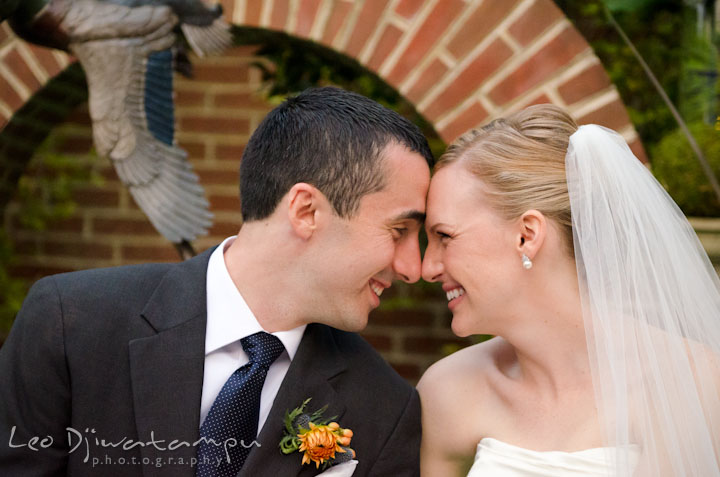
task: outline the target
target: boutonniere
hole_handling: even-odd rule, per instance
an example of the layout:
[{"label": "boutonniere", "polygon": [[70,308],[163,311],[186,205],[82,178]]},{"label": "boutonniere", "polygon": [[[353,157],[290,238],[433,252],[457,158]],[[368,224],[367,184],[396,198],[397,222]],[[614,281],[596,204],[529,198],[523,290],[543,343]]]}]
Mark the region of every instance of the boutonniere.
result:
[{"label": "boutonniere", "polygon": [[351,460],[355,457],[355,451],[349,446],[353,433],[350,429],[342,429],[335,420],[337,416],[330,418],[324,418],[323,414],[327,409],[327,405],[311,413],[305,412],[305,408],[312,398],[308,398],[298,407],[290,411],[286,411],[284,421],[285,426],[284,435],[279,445],[281,450],[285,454],[290,454],[297,451],[303,453],[302,464],[316,463],[316,469],[322,464],[323,468]]}]

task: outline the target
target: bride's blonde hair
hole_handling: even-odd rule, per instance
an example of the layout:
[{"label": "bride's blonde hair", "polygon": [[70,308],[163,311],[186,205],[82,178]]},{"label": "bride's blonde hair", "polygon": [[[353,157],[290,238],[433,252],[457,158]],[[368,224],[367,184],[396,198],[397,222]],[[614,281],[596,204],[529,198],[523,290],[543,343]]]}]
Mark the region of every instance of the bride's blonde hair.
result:
[{"label": "bride's blonde hair", "polygon": [[570,206],[565,169],[565,158],[570,136],[579,128],[574,120],[563,110],[553,105],[545,104],[532,106],[503,118],[496,119],[479,129],[470,130],[455,141],[442,156],[435,167],[435,171],[458,161],[486,185],[486,194],[492,207],[508,220],[516,219],[529,209],[536,209],[559,225],[572,254],[572,235]]}]

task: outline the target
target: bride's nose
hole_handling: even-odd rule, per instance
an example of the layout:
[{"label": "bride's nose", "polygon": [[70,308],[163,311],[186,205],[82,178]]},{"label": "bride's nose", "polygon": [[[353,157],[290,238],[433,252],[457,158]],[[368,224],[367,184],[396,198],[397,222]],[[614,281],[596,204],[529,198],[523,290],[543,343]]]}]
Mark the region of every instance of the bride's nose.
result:
[{"label": "bride's nose", "polygon": [[435,282],[439,280],[439,278],[443,271],[443,266],[438,247],[431,241],[428,245],[425,252],[422,263],[422,278],[428,282]]}]

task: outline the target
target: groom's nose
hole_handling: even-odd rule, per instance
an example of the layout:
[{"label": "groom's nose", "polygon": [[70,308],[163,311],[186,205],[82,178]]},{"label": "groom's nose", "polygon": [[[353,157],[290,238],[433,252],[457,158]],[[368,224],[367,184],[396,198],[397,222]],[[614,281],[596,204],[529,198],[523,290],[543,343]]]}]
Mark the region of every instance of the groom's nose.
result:
[{"label": "groom's nose", "polygon": [[421,259],[419,242],[417,236],[413,238],[409,237],[405,240],[400,241],[396,247],[395,254],[392,266],[395,273],[398,278],[408,283],[415,283],[420,279],[421,273]]}]

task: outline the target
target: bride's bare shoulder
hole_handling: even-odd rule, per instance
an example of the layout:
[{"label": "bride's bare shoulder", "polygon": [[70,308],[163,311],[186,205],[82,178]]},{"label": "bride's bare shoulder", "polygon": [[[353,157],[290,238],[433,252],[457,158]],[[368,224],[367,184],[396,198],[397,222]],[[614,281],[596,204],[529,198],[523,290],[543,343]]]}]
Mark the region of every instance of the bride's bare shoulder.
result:
[{"label": "bride's bare shoulder", "polygon": [[491,383],[508,345],[502,338],[494,338],[485,342],[465,348],[452,354],[433,364],[424,374],[417,386],[421,400],[423,427],[423,438],[421,458],[422,475],[454,475],[458,469],[466,469],[468,461],[471,465],[478,442],[487,432],[492,420],[494,400]]},{"label": "bride's bare shoulder", "polygon": [[462,349],[438,361],[427,369],[417,386],[423,407],[436,415],[443,415],[449,420],[467,418],[468,413],[481,412],[489,404],[488,395],[491,391],[489,384],[498,373],[498,364],[507,352],[509,345],[500,336],[487,341]]},{"label": "bride's bare shoulder", "polygon": [[438,361],[429,367],[418,384],[419,393],[431,393],[439,387],[450,386],[460,386],[466,389],[470,381],[482,381],[497,370],[497,363],[507,351],[508,344],[500,336],[481,343],[464,348]]}]

